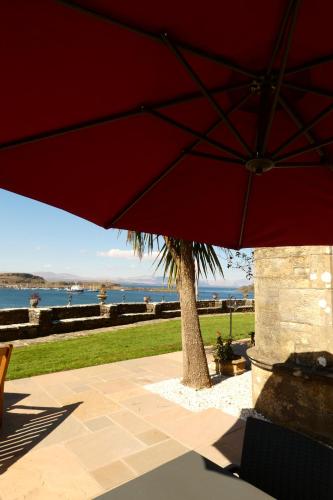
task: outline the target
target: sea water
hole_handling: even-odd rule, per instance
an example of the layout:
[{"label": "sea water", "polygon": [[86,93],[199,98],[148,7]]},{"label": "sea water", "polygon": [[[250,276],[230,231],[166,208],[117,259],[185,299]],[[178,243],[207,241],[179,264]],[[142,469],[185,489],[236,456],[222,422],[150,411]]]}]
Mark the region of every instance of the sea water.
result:
[{"label": "sea water", "polygon": [[[29,300],[32,293],[39,293],[41,300],[39,307],[59,306],[64,306],[68,304],[69,298],[69,292],[62,289],[22,289],[0,288],[0,308],[10,308],[29,307]],[[106,303],[143,302],[144,296],[149,296],[152,302],[175,301],[179,300],[178,293],[166,291],[151,291],[147,285],[146,290],[116,290],[108,291]],[[198,300],[208,300],[213,298],[213,294],[217,294],[219,299],[226,299],[231,295],[236,298],[242,298],[242,293],[238,290],[233,288],[215,287],[199,287]],[[86,290],[81,293],[72,293],[71,305],[88,304],[95,304],[99,302],[97,297],[98,291],[90,291]],[[250,293],[249,298],[254,297]]]}]

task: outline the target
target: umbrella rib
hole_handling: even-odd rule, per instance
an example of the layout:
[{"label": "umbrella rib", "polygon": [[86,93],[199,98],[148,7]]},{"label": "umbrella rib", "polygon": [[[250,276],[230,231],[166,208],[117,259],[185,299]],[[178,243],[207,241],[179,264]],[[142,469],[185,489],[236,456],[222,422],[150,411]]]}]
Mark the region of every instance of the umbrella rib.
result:
[{"label": "umbrella rib", "polygon": [[333,61],[333,55],[329,54],[312,60],[300,65],[289,68],[286,72],[286,76],[310,69],[314,67],[319,65],[328,63]]},{"label": "umbrella rib", "polygon": [[[169,174],[171,173],[187,154],[191,153],[193,149],[202,143],[202,139],[198,139],[193,142],[184,150],[150,183],[146,186],[124,207],[104,226],[108,228],[115,224],[132,208],[149,192],[158,184]],[[206,130],[205,135],[212,133],[221,123],[220,119],[216,121]],[[230,114],[240,107],[239,106],[247,100],[249,96],[244,97],[227,112]]]},{"label": "umbrella rib", "polygon": [[147,112],[163,121],[198,138],[204,141],[225,153],[228,153],[237,158],[245,162],[245,158],[241,156],[238,152],[231,148],[221,143],[210,138],[199,132],[198,132],[191,128],[161,113],[151,108],[147,108],[143,107],[143,111]]},{"label": "umbrella rib", "polygon": [[[191,150],[195,147],[200,144],[201,140],[200,138],[193,142],[176,157],[158,176],[154,178],[152,182],[147,185],[124,207],[110,220],[109,220],[105,226],[107,228],[111,227],[115,224],[130,210],[149,192],[167,176],[173,171]],[[221,124],[221,120],[217,120],[206,132],[206,135],[210,133]]]},{"label": "umbrella rib", "polygon": [[262,85],[260,99],[256,135],[256,151],[258,156],[263,155],[263,144],[267,119],[271,90],[271,84],[270,80],[274,62],[278,53],[285,34],[287,29],[287,24],[290,14],[290,12],[293,2],[289,0],[287,7],[284,12],[275,44],[273,50],[272,55],[267,68],[265,77]]},{"label": "umbrella rib", "polygon": [[253,172],[249,172],[248,180],[244,200],[243,208],[241,225],[239,238],[238,247],[239,248],[241,248],[243,244],[243,240],[245,227],[248,213],[248,208],[250,195],[252,187],[253,179]]},{"label": "umbrella rib", "polygon": [[200,78],[196,73],[183,55],[180,51],[175,43],[169,39],[168,35],[165,33],[160,36],[170,50],[175,56],[179,61],[180,63],[200,89],[204,97],[206,97],[219,116],[228,128],[229,130],[236,138],[245,150],[247,154],[251,155],[252,152],[241,135],[237,129],[230,120],[227,115],[216,100],[211,94],[206,87]]},{"label": "umbrella rib", "polygon": [[136,109],[121,113],[119,113],[93,119],[83,121],[63,127],[56,128],[51,130],[25,136],[18,139],[11,140],[0,144],[0,150],[4,150],[48,139],[57,137],[81,130],[82,130],[130,117],[139,116],[143,112],[137,108]]},{"label": "umbrella rib", "polygon": [[[0,143],[0,150],[8,149],[48,139],[57,137],[78,131],[109,123],[126,118],[134,117],[142,114],[142,109],[134,108],[134,109],[119,113],[104,116],[79,122],[63,127],[57,128],[42,132],[25,136],[14,140],[8,141],[4,143]],[[152,108],[164,108],[178,104],[185,103],[189,101],[201,98],[202,94],[198,92],[185,95],[179,97],[156,103],[152,103]],[[242,88],[246,88],[250,85],[248,84],[237,84],[230,86],[216,87],[210,90],[213,93],[220,93],[220,92],[236,90]]]},{"label": "umbrella rib", "polygon": [[[182,95],[176,98],[160,102],[162,103],[152,103],[153,108],[159,108],[171,106],[178,104],[182,104],[188,102],[192,100],[196,100],[202,98],[202,92],[192,92],[194,93],[186,94]],[[231,92],[236,90],[240,90],[245,88],[249,88],[251,86],[251,82],[245,82],[247,83],[242,83],[230,85],[222,86],[216,86],[208,91],[213,94],[218,94],[226,92]]]},{"label": "umbrella rib", "polygon": [[287,62],[296,25],[300,2],[302,0],[290,0],[290,3],[294,3],[292,4],[293,9],[291,15],[291,19],[287,37],[286,45],[282,59],[281,65],[275,90],[273,100],[269,114],[267,123],[264,134],[262,146],[262,153],[265,154],[268,139],[273,121],[280,92],[282,83],[285,73]]},{"label": "umbrella rib", "polygon": [[321,112],[312,119],[308,124],[304,124],[304,126],[283,143],[272,153],[271,157],[274,159],[277,155],[279,153],[288,147],[288,146],[302,135],[307,133],[310,130],[323,119],[330,114],[333,110],[333,103],[332,103],[321,111]]},{"label": "umbrella rib", "polygon": [[[128,204],[124,207],[110,220],[103,227],[107,229],[112,227],[148,193],[177,167],[186,156],[186,151],[184,150],[155,178],[152,182],[147,185],[141,190],[139,194],[135,195]],[[193,142],[190,146],[190,148],[193,147]]]},{"label": "umbrella rib", "polygon": [[[92,8],[80,5],[75,2],[72,2],[68,0],[57,0],[57,2],[65,6],[94,17],[134,33],[151,39],[156,42],[163,43],[159,34],[157,34],[120,20],[109,14],[103,13]],[[177,42],[177,45],[183,49],[188,51],[194,54],[220,64],[234,71],[249,77],[256,79],[257,75],[249,70],[240,66],[226,58],[220,55],[209,52],[182,42]]]},{"label": "umbrella rib", "polygon": [[188,151],[187,154],[191,156],[201,157],[204,158],[218,161],[231,163],[233,164],[244,165],[244,162],[236,159],[213,154],[199,151]]},{"label": "umbrella rib", "polygon": [[330,137],[319,143],[317,143],[311,146],[305,147],[292,151],[289,153],[285,155],[276,158],[275,162],[274,163],[276,164],[299,155],[308,153],[331,144],[333,143],[333,137]]},{"label": "umbrella rib", "polygon": [[[304,124],[296,112],[281,94],[280,93],[279,100],[280,103],[287,113],[297,126],[299,128],[303,128]],[[313,134],[312,132],[308,131],[304,133],[304,134],[310,144],[314,144],[318,141],[317,140]],[[319,156],[324,157],[325,155],[324,151],[318,148],[317,152]]]},{"label": "umbrella rib", "polygon": [[290,10],[292,6],[293,2],[294,1],[289,1],[284,13],[282,19],[277,38],[274,47],[270,61],[266,72],[266,76],[270,75],[272,71],[274,62],[275,60],[281,45],[282,40],[285,33],[286,27],[290,13]]},{"label": "umbrella rib", "polygon": [[333,98],[333,94],[332,92],[328,90],[315,87],[310,87],[301,85],[286,81],[284,81],[282,85],[285,87],[302,92],[307,93],[311,93],[324,97]]},{"label": "umbrella rib", "polygon": [[284,169],[295,168],[316,168],[323,167],[332,169],[333,165],[324,163],[319,163],[319,164],[299,162],[300,163],[285,163],[287,164],[282,163],[274,166],[274,168]]}]

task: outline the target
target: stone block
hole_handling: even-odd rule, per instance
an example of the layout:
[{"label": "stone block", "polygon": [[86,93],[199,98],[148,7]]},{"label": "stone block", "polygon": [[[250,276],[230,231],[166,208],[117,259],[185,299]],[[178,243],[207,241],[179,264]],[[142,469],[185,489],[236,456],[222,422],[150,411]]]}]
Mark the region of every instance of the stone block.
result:
[{"label": "stone block", "polygon": [[295,376],[287,372],[273,373],[253,365],[253,399],[256,410],[273,421],[323,440],[333,445],[333,381],[326,383],[319,379],[307,379],[303,377]]},{"label": "stone block", "polygon": [[[333,442],[333,378],[329,371],[333,365],[333,284],[332,279],[333,271],[332,246],[313,247],[294,247],[264,248],[255,250],[256,344],[257,355],[263,359],[260,366],[252,365],[253,396],[257,410],[272,420]],[[326,362],[326,367],[318,362]]]},{"label": "stone block", "polygon": [[0,325],[7,325],[25,323],[29,322],[29,309],[27,308],[10,308],[6,309],[0,309]]},{"label": "stone block", "polygon": [[312,324],[324,326],[332,324],[332,294],[330,290],[306,289],[289,289],[280,294],[279,305],[279,310],[281,321],[287,321]]}]

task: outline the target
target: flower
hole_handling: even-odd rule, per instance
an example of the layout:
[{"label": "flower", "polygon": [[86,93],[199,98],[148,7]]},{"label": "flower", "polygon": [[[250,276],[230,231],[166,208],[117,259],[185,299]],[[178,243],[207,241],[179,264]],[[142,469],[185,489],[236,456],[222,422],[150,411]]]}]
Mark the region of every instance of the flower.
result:
[{"label": "flower", "polygon": [[35,300],[39,301],[37,302],[41,301],[41,298],[39,294],[37,293],[33,293],[30,295],[30,299]]}]

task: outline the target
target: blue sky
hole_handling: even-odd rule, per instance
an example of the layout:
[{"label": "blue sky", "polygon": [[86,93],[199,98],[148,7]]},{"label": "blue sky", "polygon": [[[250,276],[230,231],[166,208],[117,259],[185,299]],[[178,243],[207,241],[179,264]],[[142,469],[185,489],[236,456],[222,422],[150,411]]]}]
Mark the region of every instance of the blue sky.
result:
[{"label": "blue sky", "polygon": [[[105,230],[66,212],[15,194],[0,189],[0,222],[1,234],[0,259],[0,272],[24,272],[33,273],[40,272],[67,273],[83,277],[116,280],[121,279],[131,281],[149,280],[154,276],[162,275],[160,271],[156,273],[152,257],[144,257],[142,261],[132,254],[130,245],[126,245],[126,231],[120,234],[118,230]],[[224,286],[239,286],[243,282],[248,283],[242,271],[225,269],[225,279],[218,277],[216,282],[211,275],[208,283]]]}]

